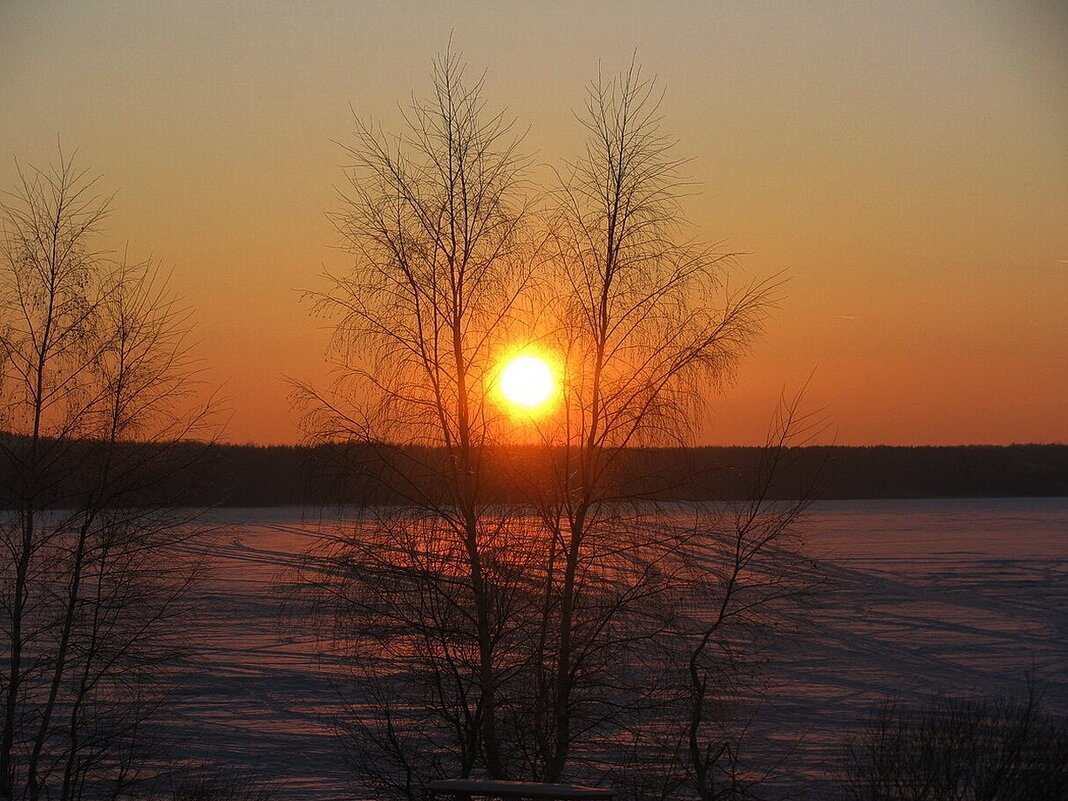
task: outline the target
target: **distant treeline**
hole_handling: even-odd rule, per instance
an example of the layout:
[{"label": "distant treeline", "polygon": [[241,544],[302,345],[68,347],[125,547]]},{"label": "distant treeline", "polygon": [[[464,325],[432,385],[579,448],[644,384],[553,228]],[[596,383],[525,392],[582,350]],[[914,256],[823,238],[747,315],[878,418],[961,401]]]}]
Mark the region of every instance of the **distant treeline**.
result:
[{"label": "distant treeline", "polygon": [[[770,498],[794,498],[804,495],[819,499],[961,497],[1068,496],[1068,445],[1018,445],[1014,446],[910,447],[809,447],[789,449],[775,466],[771,483],[762,481],[770,469],[764,449],[749,447],[706,447],[690,449],[631,449],[617,460],[615,483],[622,497],[649,497],[666,500],[746,499],[765,487]],[[389,449],[365,445],[304,447],[294,446],[210,445],[182,443],[167,446],[173,467],[146,483],[144,502],[189,505],[268,506],[290,505],[404,503],[410,492],[445,494],[445,488],[433,486],[443,454],[433,449]],[[504,449],[486,455],[487,464],[482,473],[487,498],[502,502],[521,502],[540,492],[538,477],[566,467],[561,454],[550,457],[535,449]],[[6,475],[3,486],[18,487],[17,477]],[[57,489],[57,504],[70,489]]]},{"label": "distant treeline", "polygon": [[[788,449],[772,471],[764,449],[752,447],[707,447],[688,449],[630,449],[616,462],[615,483],[621,497],[672,500],[744,499],[762,491],[769,498],[859,499],[880,498],[1068,496],[1068,445],[1016,445],[1010,446],[910,447],[808,447]],[[434,485],[444,453],[430,448],[391,449],[366,445],[300,446],[205,445],[194,442],[165,445],[168,457],[150,482],[139,479],[145,504],[248,506],[405,503],[412,491],[445,497],[447,488]],[[522,502],[540,493],[539,477],[566,468],[562,453],[547,457],[544,451],[520,448],[488,453],[481,473],[487,499],[503,503]],[[54,504],[62,505],[65,496],[78,492],[79,448],[68,446],[67,465],[73,466],[56,483]],[[0,479],[8,494],[20,485],[10,463],[0,459]],[[0,498],[0,506],[11,507],[11,498]]]}]

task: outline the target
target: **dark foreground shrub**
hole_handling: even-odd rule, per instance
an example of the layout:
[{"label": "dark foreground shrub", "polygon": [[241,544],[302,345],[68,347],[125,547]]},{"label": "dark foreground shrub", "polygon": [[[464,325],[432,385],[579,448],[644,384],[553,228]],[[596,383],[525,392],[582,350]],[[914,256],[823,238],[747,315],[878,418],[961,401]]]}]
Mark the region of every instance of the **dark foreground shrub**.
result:
[{"label": "dark foreground shrub", "polygon": [[222,768],[195,770],[170,785],[169,801],[270,801],[272,791],[261,783],[239,773],[228,771]]},{"label": "dark foreground shrub", "polygon": [[1033,692],[1025,700],[940,698],[917,710],[890,703],[878,706],[872,713],[864,730],[846,744],[841,772],[846,797],[855,801],[1063,801],[1068,798],[1068,723],[1041,712]]}]

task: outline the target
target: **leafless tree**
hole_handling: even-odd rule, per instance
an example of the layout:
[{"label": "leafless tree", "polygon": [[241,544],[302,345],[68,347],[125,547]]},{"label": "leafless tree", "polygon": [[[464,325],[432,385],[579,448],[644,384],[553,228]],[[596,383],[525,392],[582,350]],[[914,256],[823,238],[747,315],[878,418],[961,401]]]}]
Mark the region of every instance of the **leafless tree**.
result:
[{"label": "leafless tree", "polygon": [[[510,568],[502,557],[514,544],[508,524],[486,514],[485,453],[494,438],[495,413],[486,394],[494,352],[506,335],[529,278],[530,253],[521,233],[528,201],[520,183],[522,163],[503,117],[486,115],[479,82],[466,83],[462,62],[449,51],[435,63],[432,96],[406,110],[404,135],[389,139],[368,123],[357,119],[349,191],[335,222],[357,262],[351,274],[334,279],[330,292],[316,296],[317,309],[336,316],[334,347],[338,382],[329,394],[301,388],[315,436],[367,444],[374,458],[369,470],[408,502],[414,514],[369,519],[344,541],[326,541],[323,556],[343,565],[320,589],[344,597],[348,627],[343,633],[360,659],[381,661],[360,671],[365,683],[392,681],[392,672],[402,672],[420,697],[408,701],[425,708],[422,757],[430,761],[456,756],[452,771],[467,775],[480,759],[491,776],[505,776],[497,729],[497,696],[504,657]],[[412,754],[387,737],[383,745],[408,775]],[[396,687],[386,695],[395,699],[383,712],[411,715]],[[376,651],[369,641],[404,644],[404,656]]]},{"label": "leafless tree", "polygon": [[[586,154],[560,174],[560,186],[537,211],[501,117],[485,119],[479,84],[466,89],[458,60],[449,53],[435,64],[433,97],[407,112],[407,133],[393,140],[358,122],[351,189],[337,222],[355,257],[354,270],[317,299],[319,309],[334,314],[339,378],[330,393],[299,387],[316,437],[359,444],[364,475],[387,484],[407,507],[370,510],[349,529],[329,529],[303,565],[303,579],[333,642],[346,650],[355,669],[354,702],[342,726],[355,765],[374,788],[415,799],[428,777],[487,773],[494,778],[597,779],[610,767],[620,783],[640,784],[626,752],[656,757],[662,793],[678,790],[711,799],[713,757],[708,747],[710,653],[728,626],[777,603],[797,589],[782,573],[777,587],[762,557],[778,554],[802,507],[770,508],[765,490],[736,515],[681,511],[656,502],[659,477],[635,470],[628,455],[637,445],[685,445],[708,389],[726,382],[769,311],[776,283],[732,284],[732,259],[681,236],[679,163],[660,127],[657,94],[636,68],[592,87],[584,120],[590,135]],[[558,362],[563,391],[549,414],[523,421],[499,410],[491,400],[497,360],[524,347],[542,351]],[[799,422],[791,408],[768,451],[773,460],[797,433]],[[490,470],[508,470],[514,491],[505,499],[488,491]]]},{"label": "leafless tree", "polygon": [[168,455],[168,444],[197,433],[202,416],[187,411],[192,375],[185,342],[186,314],[150,265],[113,259],[93,246],[110,201],[96,194],[94,180],[61,153],[50,169],[19,169],[19,185],[3,204],[3,236],[0,272],[0,471],[4,479],[0,523],[0,710],[0,799],[117,797],[128,793],[139,775],[139,758],[151,737],[146,723],[164,696],[159,680],[176,649],[175,624],[184,609],[194,566],[176,550],[187,531],[175,516],[148,503],[154,485],[177,465]]},{"label": "leafless tree", "polygon": [[[589,133],[586,154],[563,173],[553,222],[554,270],[549,308],[558,311],[543,339],[552,352],[561,354],[564,394],[559,413],[538,423],[553,479],[539,509],[550,544],[543,607],[546,617],[534,664],[539,672],[533,717],[525,727],[540,746],[533,772],[549,780],[561,780],[575,757],[574,745],[593,731],[634,726],[630,718],[642,705],[661,704],[638,654],[657,651],[678,619],[675,598],[695,592],[694,574],[685,569],[695,554],[710,546],[709,536],[723,532],[725,523],[703,514],[694,526],[679,526],[677,510],[664,510],[648,501],[658,488],[656,475],[626,475],[627,452],[636,445],[680,446],[688,443],[707,391],[728,381],[738,359],[759,331],[775,292],[775,282],[731,286],[732,258],[683,237],[679,202],[684,186],[670,140],[660,127],[659,95],[634,62],[623,75],[591,85],[583,121]],[[767,517],[762,498],[756,498],[733,531],[745,560],[726,574],[719,617],[727,615],[749,560],[791,528],[799,509]],[[797,433],[788,425],[779,431],[787,438]]]},{"label": "leafless tree", "polygon": [[780,472],[789,468],[791,446],[805,443],[820,427],[819,420],[802,412],[803,390],[790,401],[779,402],[747,501],[703,513],[692,530],[696,535],[688,541],[699,574],[692,577],[687,608],[677,616],[670,664],[685,664],[686,679],[676,683],[680,689],[677,719],[681,723],[675,763],[678,768],[675,791],[682,788],[703,801],[759,797],[753,791],[769,773],[769,764],[746,764],[737,732],[738,722],[720,711],[737,687],[738,667],[760,650],[755,641],[780,622],[796,622],[797,600],[819,585],[818,567],[804,556],[799,541],[799,520],[813,497],[817,475],[811,475],[795,501],[774,500],[771,486]]}]

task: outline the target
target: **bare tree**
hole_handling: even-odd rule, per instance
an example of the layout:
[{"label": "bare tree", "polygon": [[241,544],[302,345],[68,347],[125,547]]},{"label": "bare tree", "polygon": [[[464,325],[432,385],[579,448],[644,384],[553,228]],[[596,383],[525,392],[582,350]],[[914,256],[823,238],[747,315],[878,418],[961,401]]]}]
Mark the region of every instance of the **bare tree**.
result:
[{"label": "bare tree", "polygon": [[686,678],[676,684],[681,690],[675,715],[681,725],[675,755],[677,789],[681,787],[703,801],[758,797],[754,790],[769,773],[769,764],[746,765],[736,728],[738,722],[719,710],[736,690],[739,667],[759,649],[754,642],[778,623],[791,620],[797,610],[796,601],[820,582],[816,565],[802,555],[798,538],[798,523],[813,496],[817,474],[811,475],[795,501],[774,500],[773,483],[791,460],[791,446],[806,443],[820,427],[819,421],[801,411],[803,390],[790,401],[781,400],[772,421],[748,500],[700,515],[688,541],[697,575],[693,576],[686,610],[677,616],[670,665],[685,665]]},{"label": "bare tree", "polygon": [[534,771],[549,780],[563,779],[576,739],[612,721],[622,726],[650,680],[635,664],[629,702],[622,699],[626,675],[619,662],[634,663],[642,642],[657,643],[671,623],[653,610],[689,587],[682,556],[701,546],[701,538],[647,501],[660,488],[654,475],[627,476],[624,467],[627,451],[637,445],[686,445],[707,390],[725,382],[750,341],[759,333],[775,284],[750,284],[734,290],[729,282],[731,257],[681,237],[679,162],[660,126],[658,94],[634,63],[620,77],[591,85],[583,121],[589,133],[585,156],[570,166],[562,177],[552,229],[555,254],[550,307],[559,313],[546,338],[553,352],[561,354],[564,395],[559,413],[538,425],[551,459],[552,486],[539,510],[551,543],[545,589],[546,628],[550,631],[537,656],[540,712],[532,723],[541,749]]},{"label": "bare tree", "polygon": [[198,432],[201,414],[186,411],[192,376],[185,343],[186,315],[150,266],[112,259],[94,248],[94,237],[108,210],[108,199],[95,194],[94,181],[61,152],[57,163],[47,170],[19,170],[20,185],[3,205],[2,277],[0,281],[0,469],[4,478],[0,530],[0,603],[2,729],[0,733],[0,797],[11,799],[114,797],[127,793],[138,775],[138,754],[150,738],[143,725],[163,698],[159,677],[176,649],[174,621],[182,614],[193,565],[175,550],[188,533],[174,515],[147,504],[153,484],[176,466],[168,457],[168,444]]},{"label": "bare tree", "polygon": [[[338,382],[328,394],[300,387],[315,437],[358,445],[359,471],[387,485],[408,507],[370,510],[348,530],[328,530],[303,565],[304,579],[333,643],[344,647],[354,666],[354,703],[342,727],[356,769],[376,789],[415,799],[427,779],[451,774],[546,780],[599,779],[608,770],[637,794],[651,794],[639,777],[654,756],[662,794],[680,789],[710,799],[715,756],[707,749],[711,658],[719,633],[793,593],[797,582],[772,583],[770,562],[757,570],[761,557],[778,554],[802,507],[769,510],[765,491],[735,515],[696,512],[691,521],[654,500],[663,483],[628,457],[635,445],[686,445],[706,391],[727,381],[772,303],[775,282],[731,286],[729,257],[681,238],[679,165],[659,124],[658,97],[634,66],[618,79],[593,85],[584,120],[590,134],[586,155],[566,169],[546,211],[527,224],[534,203],[500,116],[485,121],[479,85],[465,89],[459,62],[449,52],[435,64],[433,97],[407,112],[407,133],[393,140],[358,122],[351,192],[337,221],[355,257],[353,272],[317,298],[320,310],[334,313]],[[544,351],[558,362],[563,392],[549,414],[523,422],[495,408],[492,398],[497,361],[524,348]],[[770,467],[798,429],[792,408],[769,445]],[[513,489],[504,499],[489,491],[489,473],[507,469]],[[625,763],[640,752],[641,770]]]},{"label": "bare tree", "polygon": [[[527,201],[520,182],[522,164],[504,118],[485,114],[480,80],[468,85],[458,56],[448,52],[435,62],[432,96],[406,110],[406,132],[392,140],[358,119],[349,190],[336,223],[357,263],[351,275],[334,279],[332,291],[316,296],[317,309],[337,316],[334,344],[338,382],[329,394],[301,388],[316,437],[368,444],[373,463],[363,466],[408,501],[413,515],[368,520],[344,541],[327,541],[320,556],[343,564],[320,589],[344,600],[345,636],[359,659],[379,662],[360,671],[366,685],[403,672],[434,720],[421,720],[422,752],[429,765],[447,751],[457,758],[450,770],[467,776],[482,759],[491,776],[505,776],[497,729],[497,702],[507,617],[509,570],[500,555],[513,547],[508,525],[486,515],[485,454],[494,437],[495,412],[485,396],[496,349],[507,334],[513,312],[529,281],[529,256],[521,233]],[[398,746],[392,718],[386,721],[390,734],[381,744],[408,776],[413,756]],[[370,642],[405,643],[403,659],[375,648]],[[413,710],[397,700],[380,712],[410,716]],[[395,687],[387,695],[396,699],[407,697]]]}]

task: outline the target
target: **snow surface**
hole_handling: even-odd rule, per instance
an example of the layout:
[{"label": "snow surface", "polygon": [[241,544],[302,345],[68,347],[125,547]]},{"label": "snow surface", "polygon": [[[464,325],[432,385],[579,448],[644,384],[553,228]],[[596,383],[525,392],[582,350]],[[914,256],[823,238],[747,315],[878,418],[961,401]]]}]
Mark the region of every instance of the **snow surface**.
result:
[{"label": "snow surface", "polygon": [[[764,666],[769,688],[754,711],[747,746],[766,763],[783,762],[775,785],[817,791],[826,780],[843,737],[859,725],[871,703],[890,696],[909,703],[933,694],[1022,693],[1029,670],[1043,687],[1046,710],[1068,715],[1068,499],[1029,499],[826,502],[815,507],[806,523],[805,551],[822,565],[828,582],[808,602],[808,625],[781,635]],[[344,666],[321,656],[311,635],[284,618],[278,583],[288,559],[305,549],[322,521],[297,509],[217,509],[211,521],[224,527],[218,541],[217,571],[201,590],[206,612],[195,637],[200,656],[184,664],[174,727],[183,758],[222,765],[272,786],[276,801],[317,801],[352,795],[328,718],[340,706],[336,686],[345,676]]]}]

